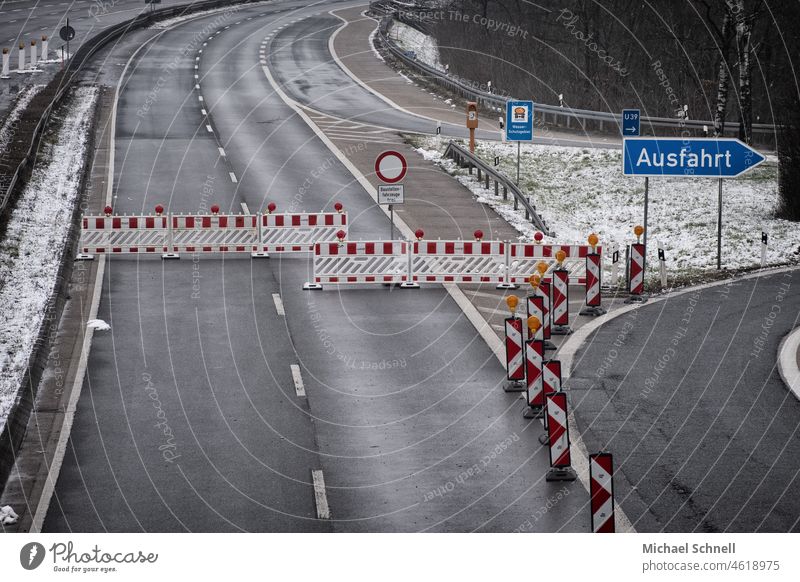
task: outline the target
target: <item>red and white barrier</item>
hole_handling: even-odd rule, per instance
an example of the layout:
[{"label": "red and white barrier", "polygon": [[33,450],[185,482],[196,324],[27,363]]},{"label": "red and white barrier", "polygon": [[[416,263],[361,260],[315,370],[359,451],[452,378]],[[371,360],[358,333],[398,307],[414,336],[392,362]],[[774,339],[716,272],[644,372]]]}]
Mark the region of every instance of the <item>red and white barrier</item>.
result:
[{"label": "red and white barrier", "polygon": [[386,241],[360,242],[335,242],[317,243],[314,248],[313,273],[312,281],[304,285],[305,290],[320,290],[324,284],[395,283],[407,283],[407,251],[408,243],[401,241]]},{"label": "red and white barrier", "polygon": [[571,465],[571,461],[566,392],[558,392],[547,396],[546,401],[546,409],[548,428],[548,436],[551,468],[546,475],[546,481],[573,481],[578,477]]},{"label": "red and white barrier", "polygon": [[[563,251],[566,257],[563,264],[569,275],[569,279],[572,284],[585,284],[586,274],[585,258],[591,251],[591,247],[587,245],[558,245],[527,243],[510,243],[508,247],[508,270],[507,283],[514,285],[527,283],[531,274],[536,272],[537,265],[541,262],[546,263],[550,269],[557,263],[555,254],[559,251]],[[601,247],[597,247],[597,252],[601,253]]]},{"label": "red and white barrier", "polygon": [[526,343],[526,394],[528,407],[524,411],[523,416],[526,418],[536,418],[541,417],[545,402],[543,395],[543,369],[544,341],[535,339],[529,339]]},{"label": "red and white barrier", "polygon": [[606,314],[606,310],[601,305],[602,299],[601,290],[602,268],[602,255],[599,253],[590,253],[586,255],[586,281],[585,285],[586,293],[585,300],[586,306],[580,311],[580,315],[590,315],[594,316]]},{"label": "red and white barrier", "polygon": [[174,215],[170,217],[171,228],[168,234],[168,252],[177,255],[181,253],[252,253],[257,251],[258,240],[256,231],[257,215],[215,215]]},{"label": "red and white barrier", "polygon": [[342,231],[347,232],[348,221],[346,213],[333,212],[335,213],[293,213],[265,214],[261,216],[259,238],[261,253],[312,252],[316,242],[333,242],[337,240],[337,232]]},{"label": "red and white barrier", "polygon": [[629,269],[629,291],[631,295],[642,295],[644,284],[644,271],[645,245],[641,243],[634,243],[630,246]]},{"label": "red and white barrier", "polygon": [[508,392],[518,392],[524,389],[522,382],[525,378],[525,369],[524,364],[522,322],[521,318],[513,316],[505,319],[505,344],[506,356],[507,378],[512,384],[504,386],[504,390]]},{"label": "red and white barrier", "polygon": [[572,330],[569,324],[569,278],[568,271],[561,269],[555,269],[552,273],[552,303],[551,326],[551,333],[557,335],[566,335],[571,334]]},{"label": "red and white barrier", "polygon": [[502,283],[505,274],[504,257],[505,242],[497,241],[459,241],[418,241],[413,243],[412,271],[413,280],[417,282],[442,283],[450,282],[457,283]]},{"label": "red and white barrier", "polygon": [[611,453],[598,453],[589,455],[590,475],[591,528],[593,533],[615,533],[614,493],[613,488],[613,458]]},{"label": "red and white barrier", "polygon": [[81,223],[80,250],[79,259],[91,259],[94,254],[133,254],[164,253],[168,252],[168,216],[107,216],[84,216]]}]

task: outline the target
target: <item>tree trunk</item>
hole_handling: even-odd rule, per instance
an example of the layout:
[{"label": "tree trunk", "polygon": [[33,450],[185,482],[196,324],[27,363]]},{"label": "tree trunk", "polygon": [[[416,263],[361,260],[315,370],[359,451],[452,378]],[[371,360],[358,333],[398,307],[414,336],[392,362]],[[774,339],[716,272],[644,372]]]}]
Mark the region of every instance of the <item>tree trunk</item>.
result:
[{"label": "tree trunk", "polygon": [[730,3],[726,2],[721,32],[720,47],[719,45],[720,55],[718,65],[718,83],[716,105],[714,119],[714,132],[715,136],[722,137],[724,133],[725,119],[727,111],[728,91],[730,83],[730,70],[728,60],[728,56],[731,39],[731,33],[732,17]]},{"label": "tree trunk", "polygon": [[739,99],[740,118],[739,123],[739,138],[749,145],[752,141],[752,99],[751,76],[751,43],[752,19],[745,16],[744,11],[744,0],[737,0],[736,31],[736,44],[738,61]]}]

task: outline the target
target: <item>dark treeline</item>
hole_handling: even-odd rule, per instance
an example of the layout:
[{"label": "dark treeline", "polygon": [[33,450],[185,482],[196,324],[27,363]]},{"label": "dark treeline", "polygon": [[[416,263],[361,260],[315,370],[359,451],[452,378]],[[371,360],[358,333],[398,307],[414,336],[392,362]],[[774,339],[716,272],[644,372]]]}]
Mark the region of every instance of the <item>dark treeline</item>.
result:
[{"label": "dark treeline", "polygon": [[[772,123],[780,108],[798,101],[798,81],[794,67],[800,56],[800,0],[616,0],[608,3],[591,0],[539,0],[535,3],[519,0],[439,0],[427,5],[436,10],[428,20],[439,43],[443,62],[449,64],[451,71],[468,78],[488,76],[493,85],[521,98],[531,96],[537,101],[557,105],[562,94],[565,106],[617,112],[626,107],[640,107],[645,114],[666,117],[679,117],[686,105],[690,119],[725,120],[729,123]],[[749,139],[746,127],[741,137]]]}]

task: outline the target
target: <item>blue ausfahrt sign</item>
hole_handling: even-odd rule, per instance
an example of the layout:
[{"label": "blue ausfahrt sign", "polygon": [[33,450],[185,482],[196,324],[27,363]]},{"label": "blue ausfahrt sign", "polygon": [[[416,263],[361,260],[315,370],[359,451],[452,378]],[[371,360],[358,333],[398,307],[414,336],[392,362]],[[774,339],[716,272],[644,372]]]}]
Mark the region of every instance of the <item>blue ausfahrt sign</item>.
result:
[{"label": "blue ausfahrt sign", "polygon": [[506,105],[506,137],[508,141],[532,141],[533,137],[533,117],[534,105],[533,101],[508,101]]},{"label": "blue ausfahrt sign", "polygon": [[625,137],[636,137],[640,136],[640,110],[636,109],[624,109],[622,116],[622,135]]},{"label": "blue ausfahrt sign", "polygon": [[706,139],[662,138],[624,138],[623,143],[623,173],[630,176],[731,178],[739,176],[761,164],[766,159],[763,155],[737,139],[731,138]]}]

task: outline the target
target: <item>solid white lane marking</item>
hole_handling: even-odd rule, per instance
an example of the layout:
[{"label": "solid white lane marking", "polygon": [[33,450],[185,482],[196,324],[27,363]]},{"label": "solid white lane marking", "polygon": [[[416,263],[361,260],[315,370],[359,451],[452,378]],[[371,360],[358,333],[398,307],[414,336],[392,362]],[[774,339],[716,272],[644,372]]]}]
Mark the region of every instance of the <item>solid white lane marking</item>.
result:
[{"label": "solid white lane marking", "polygon": [[238,183],[238,181],[236,176],[233,172],[229,172],[229,176],[233,184],[234,183]]},{"label": "solid white lane marking", "polygon": [[297,397],[306,397],[306,394],[302,377],[299,365],[292,364],[290,367],[291,369],[294,384]]},{"label": "solid white lane marking", "polygon": [[223,157],[226,157],[226,154],[223,148],[222,147],[218,147],[219,154]]},{"label": "solid white lane marking", "polygon": [[210,125],[206,125],[206,129],[208,133],[209,132],[212,133],[213,131],[212,127]]},{"label": "solid white lane marking", "polygon": [[276,311],[278,315],[284,316],[285,312],[283,304],[282,299],[279,293],[273,293],[272,296]]},{"label": "solid white lane marking", "polygon": [[245,202],[241,202],[240,205],[244,214],[250,214],[250,211],[248,206]]},{"label": "solid white lane marking", "polygon": [[324,478],[322,470],[312,470],[312,478],[318,519],[330,519],[330,512],[326,495]]}]

